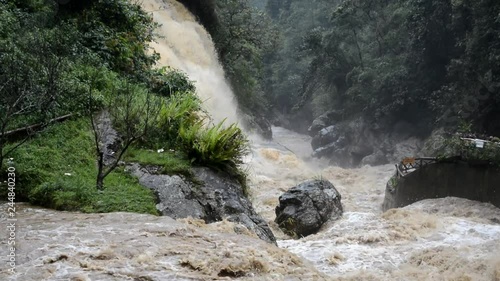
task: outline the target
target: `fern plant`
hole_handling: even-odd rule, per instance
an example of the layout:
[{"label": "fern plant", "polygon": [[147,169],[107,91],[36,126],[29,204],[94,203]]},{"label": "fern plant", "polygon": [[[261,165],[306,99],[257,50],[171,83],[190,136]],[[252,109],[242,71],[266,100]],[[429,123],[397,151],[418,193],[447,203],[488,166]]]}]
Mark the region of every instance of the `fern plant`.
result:
[{"label": "fern plant", "polygon": [[249,151],[249,146],[247,138],[236,124],[232,124],[228,127],[224,127],[224,121],[208,128],[204,126],[203,122],[199,121],[190,126],[182,125],[179,131],[179,139],[183,149],[187,154],[192,163],[209,166],[218,169],[224,170],[233,173],[238,173],[239,167],[243,162],[243,158]]}]

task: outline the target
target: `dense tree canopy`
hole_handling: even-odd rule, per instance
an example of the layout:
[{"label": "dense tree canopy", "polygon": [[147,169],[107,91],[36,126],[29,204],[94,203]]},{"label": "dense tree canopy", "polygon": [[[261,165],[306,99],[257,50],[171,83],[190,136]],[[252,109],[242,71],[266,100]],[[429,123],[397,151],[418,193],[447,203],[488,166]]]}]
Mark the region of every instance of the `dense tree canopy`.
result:
[{"label": "dense tree canopy", "polygon": [[[266,13],[273,19],[282,35],[281,48],[265,56],[265,77],[261,81],[268,101],[275,110],[289,115],[301,111],[311,119],[330,109],[342,110],[347,118],[362,114],[377,120],[392,120],[401,119],[414,123],[424,130],[431,129],[438,125],[455,126],[461,122],[471,122],[477,130],[492,134],[500,134],[499,122],[500,114],[499,96],[500,68],[499,60],[500,44],[500,2],[489,0],[472,1],[464,0],[453,1],[399,0],[393,1],[379,0],[309,1],[289,0],[285,1],[267,0]],[[258,6],[263,1],[252,1]]]}]

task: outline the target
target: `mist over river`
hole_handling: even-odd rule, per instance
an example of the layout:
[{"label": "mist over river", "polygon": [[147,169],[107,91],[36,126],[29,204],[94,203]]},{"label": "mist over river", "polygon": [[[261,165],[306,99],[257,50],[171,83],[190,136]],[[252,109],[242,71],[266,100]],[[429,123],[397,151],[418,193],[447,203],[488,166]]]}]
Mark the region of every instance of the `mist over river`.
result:
[{"label": "mist over river", "polygon": [[[201,221],[192,219],[174,220],[168,217],[127,213],[87,214],[55,211],[22,204],[17,204],[17,267],[14,276],[7,273],[6,252],[6,239],[2,239],[1,249],[0,280],[274,280],[469,280],[500,281],[500,210],[492,205],[458,198],[446,198],[421,201],[401,209],[381,210],[386,182],[394,172],[394,165],[371,166],[349,169],[329,166],[320,160],[311,158],[310,137],[278,127],[274,127],[272,142],[250,135],[252,150],[245,160],[249,175],[250,197],[256,210],[269,224],[278,240],[278,247],[265,242],[230,222],[224,221],[208,225]],[[158,31],[163,36],[152,47],[162,56],[161,65],[169,65],[185,72],[195,81],[198,93],[215,120],[238,121],[233,95],[219,63],[210,36],[188,11],[176,1],[144,0],[142,6],[162,25]],[[328,179],[341,194],[344,213],[342,218],[323,226],[319,233],[297,240],[291,239],[281,232],[274,221],[278,197],[290,187],[312,178]],[[7,237],[7,204],[0,204],[0,237]]]}]

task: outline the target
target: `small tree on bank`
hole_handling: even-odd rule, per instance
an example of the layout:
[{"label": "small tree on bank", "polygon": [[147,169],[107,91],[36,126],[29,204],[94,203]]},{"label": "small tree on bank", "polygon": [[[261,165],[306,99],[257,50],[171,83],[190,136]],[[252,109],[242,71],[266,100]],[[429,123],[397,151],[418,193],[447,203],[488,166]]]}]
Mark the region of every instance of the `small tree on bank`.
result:
[{"label": "small tree on bank", "polygon": [[[104,180],[118,165],[128,148],[134,143],[146,135],[149,129],[156,124],[162,103],[162,99],[141,87],[127,82],[122,82],[116,90],[112,97],[110,97],[105,109],[95,116],[94,111],[94,99],[92,96],[92,85],[89,91],[89,115],[94,137],[95,148],[97,159],[97,168],[96,185],[97,189],[102,190],[104,186]],[[101,123],[111,121],[113,126],[121,136],[121,142],[119,148],[114,152],[116,156],[109,162],[105,164],[105,152],[107,149],[106,133],[105,125]]]}]

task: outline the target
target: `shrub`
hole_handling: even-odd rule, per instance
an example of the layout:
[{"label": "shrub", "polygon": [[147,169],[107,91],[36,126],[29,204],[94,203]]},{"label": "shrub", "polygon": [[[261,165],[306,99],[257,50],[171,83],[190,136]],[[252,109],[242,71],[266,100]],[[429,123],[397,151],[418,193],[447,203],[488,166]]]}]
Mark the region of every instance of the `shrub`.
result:
[{"label": "shrub", "polygon": [[181,126],[179,132],[179,136],[182,147],[191,161],[196,164],[204,165],[229,172],[235,174],[239,174],[239,167],[243,162],[243,157],[249,152],[249,146],[247,138],[236,124],[232,124],[227,127],[223,127],[224,121],[207,129],[201,121],[189,126]]},{"label": "shrub", "polygon": [[151,90],[159,95],[163,96],[168,97],[176,93],[193,92],[195,91],[195,87],[192,81],[190,81],[186,74],[180,71],[173,69],[169,67],[164,67],[152,70],[150,75],[149,86]]},{"label": "shrub", "polygon": [[475,142],[468,140],[461,139],[459,135],[451,137],[445,141],[446,151],[442,157],[446,158],[449,157],[461,156],[462,159],[468,161],[474,161],[487,162],[496,166],[500,166],[500,142],[491,141],[489,142],[485,142],[483,148],[477,148]]},{"label": "shrub", "polygon": [[63,178],[59,178],[54,182],[51,181],[45,182],[37,186],[30,192],[29,196],[30,202],[39,205],[60,210],[75,211],[79,210],[84,206],[92,202],[94,194],[92,185],[88,186],[86,182],[80,177],[67,177]]},{"label": "shrub", "polygon": [[154,149],[166,147],[173,148],[178,147],[178,136],[181,125],[190,126],[202,119],[199,115],[201,108],[201,102],[197,96],[192,92],[185,92],[183,93],[176,93],[170,96],[166,102],[162,104],[158,118],[159,119],[156,126],[149,129],[145,145]]}]

